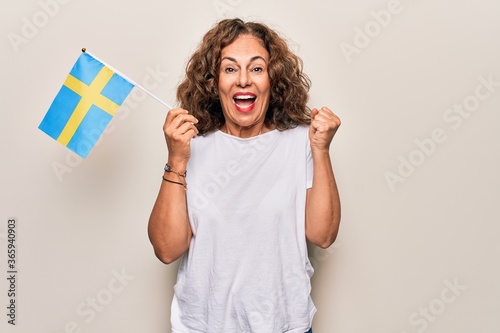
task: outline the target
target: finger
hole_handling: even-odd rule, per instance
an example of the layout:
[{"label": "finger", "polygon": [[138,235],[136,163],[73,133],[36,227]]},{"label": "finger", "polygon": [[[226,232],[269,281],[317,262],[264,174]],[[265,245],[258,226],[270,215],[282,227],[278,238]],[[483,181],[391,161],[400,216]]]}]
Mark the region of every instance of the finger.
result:
[{"label": "finger", "polygon": [[171,109],[167,114],[165,121],[163,125],[163,130],[166,135],[168,133],[166,132],[171,132],[171,130],[169,131],[170,128],[172,128],[172,123],[173,121],[178,115],[183,114],[187,114],[187,111],[183,109],[178,108],[176,109]]},{"label": "finger", "polygon": [[175,129],[180,127],[181,126],[186,123],[193,124],[193,125],[199,122],[198,119],[191,115],[187,114],[179,114],[181,115],[177,115],[172,121],[169,126],[170,127]]},{"label": "finger", "polygon": [[337,117],[325,117],[323,116],[319,115],[313,120],[319,123],[321,123],[327,127],[330,127],[335,128],[340,126],[341,122],[339,118]]},{"label": "finger", "polygon": [[319,112],[315,119],[316,120],[329,123],[333,123],[337,128],[340,124],[340,118],[336,115],[330,110],[328,109],[322,108]]},{"label": "finger", "polygon": [[316,110],[313,115],[313,112],[311,112],[311,119],[315,119],[323,121],[326,121],[334,116],[333,112],[329,109],[327,107],[323,107],[320,109],[314,109],[312,110]]},{"label": "finger", "polygon": [[326,107],[322,107],[318,112],[318,115],[323,115],[321,116],[329,117],[333,116],[336,117],[336,116],[332,110]]},{"label": "finger", "polygon": [[165,122],[165,125],[167,125],[171,123],[178,115],[184,114],[188,114],[188,111],[180,108],[176,108],[174,109],[170,109],[172,110],[168,111]]},{"label": "finger", "polygon": [[171,145],[173,150],[180,149],[184,149],[182,148],[190,145],[190,141],[196,137],[195,131],[192,129],[190,129],[184,133],[177,133],[173,135],[172,141]]},{"label": "finger", "polygon": [[319,112],[319,110],[315,108],[314,107],[311,111],[311,115],[310,113],[311,119],[314,119]]},{"label": "finger", "polygon": [[322,132],[326,130],[327,130],[326,122],[318,120],[317,117],[311,122],[311,126],[315,131],[316,132]]},{"label": "finger", "polygon": [[177,128],[176,133],[183,135],[190,131],[192,131],[192,135],[194,132],[194,136],[198,135],[199,132],[195,125],[191,122],[184,122],[181,126]]},{"label": "finger", "polygon": [[182,113],[175,115],[174,113],[174,118],[172,119],[167,119],[164,125],[164,130],[165,134],[170,135],[171,135],[182,125],[186,123],[194,126],[194,124],[200,122],[194,116],[184,113],[180,112]]},{"label": "finger", "polygon": [[[190,121],[194,123],[197,123],[198,121],[194,116],[190,115],[188,111],[184,109],[178,108],[170,110],[167,114],[166,119],[164,124],[164,128],[169,126],[173,123],[177,121],[179,122],[179,121],[183,119],[185,121]],[[176,127],[181,124],[177,123]]]}]

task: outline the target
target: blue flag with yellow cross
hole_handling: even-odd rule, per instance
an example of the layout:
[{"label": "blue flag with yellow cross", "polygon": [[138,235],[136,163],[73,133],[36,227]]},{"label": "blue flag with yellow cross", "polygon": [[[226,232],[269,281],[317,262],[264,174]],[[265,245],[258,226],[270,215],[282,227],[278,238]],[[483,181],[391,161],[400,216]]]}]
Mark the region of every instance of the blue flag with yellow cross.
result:
[{"label": "blue flag with yellow cross", "polygon": [[99,139],[108,124],[121,105],[134,87],[132,83],[89,54],[83,52],[74,65],[39,126],[41,130],[80,156],[85,158]]}]

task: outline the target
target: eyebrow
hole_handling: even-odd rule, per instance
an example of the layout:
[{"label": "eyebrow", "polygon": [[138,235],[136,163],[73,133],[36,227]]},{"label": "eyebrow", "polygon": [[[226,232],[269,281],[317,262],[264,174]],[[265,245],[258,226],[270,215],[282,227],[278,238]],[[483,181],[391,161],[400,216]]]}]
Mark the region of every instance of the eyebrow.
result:
[{"label": "eyebrow", "polygon": [[[256,60],[260,59],[267,63],[265,59],[261,56],[253,56],[250,60],[250,62],[252,62]],[[238,61],[234,58],[226,56],[221,59],[221,61],[224,60],[228,60],[233,62],[237,62]]]}]

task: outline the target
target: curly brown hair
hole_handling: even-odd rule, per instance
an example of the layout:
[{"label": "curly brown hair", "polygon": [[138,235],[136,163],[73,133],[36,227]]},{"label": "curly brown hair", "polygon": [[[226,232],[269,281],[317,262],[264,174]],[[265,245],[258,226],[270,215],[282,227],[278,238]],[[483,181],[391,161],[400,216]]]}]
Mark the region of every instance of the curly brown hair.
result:
[{"label": "curly brown hair", "polygon": [[190,59],[186,67],[186,75],[182,83],[178,86],[177,97],[181,108],[188,110],[200,121],[197,125],[200,135],[217,130],[226,122],[223,114],[218,92],[218,83],[222,49],[232,43],[241,35],[251,35],[261,40],[270,56],[268,70],[271,88],[270,101],[265,120],[267,125],[274,124],[279,131],[289,129],[301,124],[310,124],[310,108],[306,105],[311,81],[303,71],[303,63],[301,59],[291,52],[285,40],[277,33],[264,24],[253,22],[245,22],[240,19],[224,19],[218,23],[209,31],[204,36],[201,43]]}]

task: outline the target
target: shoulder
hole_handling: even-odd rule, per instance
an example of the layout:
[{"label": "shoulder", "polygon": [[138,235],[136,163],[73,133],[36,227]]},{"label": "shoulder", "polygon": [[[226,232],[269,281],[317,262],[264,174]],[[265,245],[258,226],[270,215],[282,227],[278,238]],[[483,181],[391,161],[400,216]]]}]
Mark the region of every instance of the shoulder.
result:
[{"label": "shoulder", "polygon": [[294,151],[302,153],[307,151],[310,146],[309,137],[309,127],[306,125],[299,125],[295,127],[290,129],[280,131],[278,142],[287,147],[288,147]]},{"label": "shoulder", "polygon": [[283,135],[288,137],[295,138],[299,140],[304,139],[308,140],[309,127],[306,125],[298,125],[296,127],[282,131]]},{"label": "shoulder", "polygon": [[212,140],[213,142],[216,132],[217,131],[213,131],[213,132],[206,133],[204,134],[200,134],[195,137],[191,140],[191,145],[194,146],[204,145],[209,144]]}]

